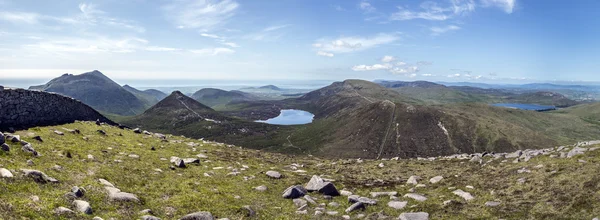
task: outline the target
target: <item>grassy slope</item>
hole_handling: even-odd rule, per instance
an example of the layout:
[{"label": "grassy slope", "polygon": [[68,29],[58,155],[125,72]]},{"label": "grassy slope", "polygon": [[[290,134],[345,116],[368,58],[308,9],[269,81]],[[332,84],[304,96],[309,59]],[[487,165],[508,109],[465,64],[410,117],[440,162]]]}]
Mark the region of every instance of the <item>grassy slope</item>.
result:
[{"label": "grassy slope", "polygon": [[574,115],[581,118],[582,120],[595,124],[600,125],[600,103],[591,103],[589,104],[584,104],[575,106],[568,108],[563,109],[556,111],[556,113],[563,114],[567,114]]},{"label": "grassy slope", "polygon": [[[94,211],[93,215],[105,218],[130,219],[137,218],[139,211],[150,207],[162,219],[174,219],[195,211],[210,211],[214,216],[241,219],[244,214],[238,210],[242,205],[250,205],[257,213],[257,219],[300,219],[309,217],[294,214],[295,208],[292,202],[281,198],[281,192],[289,185],[306,183],[313,174],[325,174],[336,181],[338,189],[345,188],[363,196],[373,191],[396,191],[401,195],[407,193],[410,187],[404,184],[410,175],[420,175],[427,187],[415,189],[430,199],[422,203],[400,197],[401,201],[408,201],[408,206],[402,210],[394,210],[386,206],[389,198],[381,198],[378,205],[369,207],[360,213],[370,214],[382,211],[388,216],[398,216],[401,212],[422,211],[430,213],[432,219],[453,219],[496,218],[519,219],[531,218],[542,219],[589,219],[600,215],[600,208],[596,205],[600,197],[600,179],[597,175],[600,170],[600,150],[567,159],[559,159],[540,156],[527,162],[515,163],[495,161],[483,167],[464,161],[420,161],[414,160],[356,162],[352,160],[326,160],[310,157],[292,157],[211,143],[196,146],[196,151],[185,143],[202,141],[172,136],[168,140],[180,140],[184,143],[161,142],[155,138],[112,127],[102,126],[109,136],[101,136],[95,131],[100,127],[88,122],[49,127],[36,128],[18,132],[43,155],[32,159],[36,165],[28,166],[26,160],[31,158],[13,145],[12,152],[0,154],[0,164],[11,170],[17,170],[21,168],[38,169],[62,182],[58,184],[38,184],[18,174],[12,179],[0,179],[0,216],[9,219],[17,218],[58,219],[51,211],[58,206],[71,207],[64,195],[73,186],[84,187],[87,191],[84,200],[89,201]],[[141,198],[141,204],[114,203],[108,201],[105,192],[97,181],[98,177],[106,179],[124,191],[136,194]],[[191,166],[185,169],[170,170],[168,161],[159,160],[171,156],[192,157],[205,149],[209,161],[203,160],[200,166]],[[455,187],[470,192],[475,196],[474,200],[467,202],[452,194],[448,187]],[[81,135],[66,133],[62,137],[51,132],[62,127],[81,130]],[[293,163],[304,164],[307,175],[290,172],[287,166]],[[270,169],[281,171],[285,177],[279,180],[268,179],[263,173]],[[343,196],[333,199],[342,206],[326,208],[342,213],[348,205]],[[228,167],[241,169],[243,164],[251,167],[237,176],[227,176]],[[437,184],[430,184],[425,180],[440,174],[446,178]],[[495,200],[503,202],[499,207],[485,207],[484,202]],[[265,184],[269,189],[265,192],[258,192],[251,188]],[[42,136],[45,142],[41,143],[31,139],[31,133]],[[442,201],[454,199],[460,203],[443,207]],[[517,174],[516,170],[524,167],[530,169],[531,173]],[[330,202],[316,194],[312,194],[320,204]],[[40,196],[40,202],[33,202],[28,198],[34,195]],[[63,171],[55,171],[50,168],[57,164],[63,167]],[[517,179],[523,177],[527,178],[526,184],[517,184]],[[127,154],[140,154],[140,159],[127,158]],[[244,182],[243,176],[257,176],[253,179]],[[62,156],[68,151],[74,156],[70,159]],[[95,155],[93,161],[85,159],[87,154]],[[204,177],[203,173],[215,172],[211,177]],[[382,169],[376,166],[381,162],[386,165]],[[588,163],[578,163],[578,159],[585,159]],[[532,168],[539,164],[545,165],[540,169]],[[465,185],[472,185],[475,189],[466,189]],[[226,167],[220,170],[213,170],[212,167]],[[150,151],[150,146],[155,146],[158,150]],[[162,173],[155,172],[156,167],[162,169]],[[310,204],[312,214],[315,206]]]}]

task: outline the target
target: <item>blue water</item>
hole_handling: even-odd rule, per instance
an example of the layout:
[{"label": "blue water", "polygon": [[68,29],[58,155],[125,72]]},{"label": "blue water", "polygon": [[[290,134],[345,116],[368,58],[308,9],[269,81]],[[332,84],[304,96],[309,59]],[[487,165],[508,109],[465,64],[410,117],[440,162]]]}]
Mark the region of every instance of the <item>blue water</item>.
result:
[{"label": "blue water", "polygon": [[257,120],[256,122],[271,124],[278,125],[294,125],[307,124],[312,122],[314,117],[315,116],[311,113],[306,111],[290,109],[285,109],[287,110],[281,110],[279,115],[277,117],[265,120]]},{"label": "blue water", "polygon": [[508,103],[498,103],[492,105],[494,106],[519,109],[526,110],[540,111],[553,110],[557,108],[554,106],[548,106],[532,104],[509,103]]}]

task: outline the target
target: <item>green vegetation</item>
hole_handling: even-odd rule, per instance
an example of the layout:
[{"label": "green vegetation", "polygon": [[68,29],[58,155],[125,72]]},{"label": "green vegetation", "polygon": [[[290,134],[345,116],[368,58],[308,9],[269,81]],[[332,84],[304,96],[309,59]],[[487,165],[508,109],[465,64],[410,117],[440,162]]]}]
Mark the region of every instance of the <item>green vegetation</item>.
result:
[{"label": "green vegetation", "polygon": [[[538,156],[526,162],[513,163],[497,159],[483,166],[466,160],[441,160],[429,161],[400,159],[384,161],[366,160],[360,163],[355,160],[330,160],[304,156],[292,156],[246,149],[177,136],[168,135],[165,141],[150,135],[139,134],[109,126],[98,126],[91,122],[77,122],[59,126],[33,128],[16,132],[26,141],[31,143],[42,156],[34,157],[20,150],[15,143],[9,153],[0,153],[0,165],[10,170],[37,169],[61,181],[56,184],[39,184],[14,172],[15,178],[0,178],[0,211],[2,218],[60,219],[52,211],[59,206],[73,208],[65,195],[74,185],[87,189],[83,199],[90,203],[95,213],[91,215],[76,214],[80,219],[98,216],[103,218],[132,219],[140,217],[139,210],[150,209],[162,219],[175,219],[192,212],[207,211],[220,218],[246,219],[242,206],[249,205],[256,213],[255,219],[311,219],[316,205],[309,205],[309,215],[295,214],[296,208],[291,200],[281,198],[282,191],[290,185],[307,183],[312,175],[320,175],[332,179],[339,190],[345,189],[362,196],[377,191],[396,191],[400,201],[409,201],[405,209],[395,210],[386,205],[390,198],[378,197],[378,204],[350,214],[354,218],[358,214],[375,215],[380,212],[387,216],[396,217],[403,212],[427,211],[432,219],[590,219],[600,215],[600,208],[596,205],[600,197],[600,166],[600,149],[570,158],[551,158],[547,155]],[[141,199],[141,203],[111,202],[99,181],[99,177],[106,179],[122,190],[135,194]],[[169,169],[170,163],[161,159],[173,156],[194,158],[199,152],[209,156],[198,165],[190,165],[186,168]],[[310,193],[320,203],[338,202],[340,207],[327,206],[326,210],[339,212],[336,218],[325,215],[321,219],[338,219],[349,205],[344,195],[328,200],[316,193]],[[401,197],[413,187],[405,183],[411,175],[419,175],[426,186],[414,188],[415,192],[424,195],[428,198],[424,203]],[[468,202],[453,194],[449,187],[455,187],[471,193],[476,198]],[[270,179],[263,172],[275,169],[285,176],[281,179]],[[429,178],[439,175],[445,178],[435,185],[428,182]],[[488,201],[501,201],[498,207],[488,207],[483,204]],[[81,134],[67,133],[63,128],[80,130]],[[261,185],[267,186],[267,190],[262,192],[252,189]],[[293,172],[292,163],[298,164],[296,168],[307,172]],[[33,140],[34,135],[42,136],[44,143]],[[517,173],[520,168],[527,168],[531,172]],[[97,129],[103,129],[108,135],[98,134]],[[62,130],[64,135],[56,135],[53,130]],[[234,170],[240,171],[239,175],[227,175]],[[442,205],[445,200],[455,200],[449,205]],[[519,178],[526,178],[523,184],[516,183]],[[39,196],[37,203],[31,200],[31,196]],[[61,170],[54,169],[55,164],[61,166]],[[27,165],[28,158],[35,164]],[[131,159],[130,154],[140,155]],[[94,159],[86,159],[89,153]],[[486,163],[492,157],[484,157]],[[68,152],[73,158],[65,157]]]}]

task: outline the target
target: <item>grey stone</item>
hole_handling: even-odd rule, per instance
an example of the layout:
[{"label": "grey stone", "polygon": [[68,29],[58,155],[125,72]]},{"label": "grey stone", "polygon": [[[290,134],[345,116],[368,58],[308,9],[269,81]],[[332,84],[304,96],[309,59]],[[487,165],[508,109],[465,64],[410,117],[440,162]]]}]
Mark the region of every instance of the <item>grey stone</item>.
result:
[{"label": "grey stone", "polygon": [[194,213],[192,213],[184,216],[179,220],[214,220],[214,218],[210,212],[196,212]]},{"label": "grey stone", "polygon": [[22,149],[22,151],[26,152],[31,153],[35,156],[38,156],[38,152],[34,149],[30,143],[26,143],[28,144],[23,145],[21,149]]},{"label": "grey stone", "polygon": [[441,176],[436,176],[430,179],[430,183],[434,184],[439,182],[444,178]]},{"label": "grey stone", "polygon": [[277,179],[281,178],[281,174],[279,172],[275,171],[268,171],[267,170],[266,175],[272,178]]},{"label": "grey stone", "polygon": [[191,164],[200,164],[200,160],[197,158],[186,158],[182,159],[183,161],[186,165]]},{"label": "grey stone", "polygon": [[348,202],[351,203],[355,203],[360,202],[364,204],[373,205],[377,204],[377,200],[372,199],[365,197],[361,197],[357,195],[350,195],[352,196],[348,196]]},{"label": "grey stone", "polygon": [[328,206],[333,207],[339,207],[340,204],[336,202],[330,202],[328,205]]},{"label": "grey stone", "polygon": [[307,201],[303,199],[299,198],[295,199],[293,199],[293,202],[295,206],[299,208],[304,206],[307,205]]},{"label": "grey stone", "polygon": [[181,168],[185,168],[186,166],[185,161],[180,158],[176,157],[171,157],[170,160],[170,162],[174,164],[177,167]]},{"label": "grey stone", "polygon": [[160,218],[150,215],[143,215],[143,216],[139,218],[142,220],[161,220]]},{"label": "grey stone", "polygon": [[288,199],[294,199],[302,197],[307,193],[307,191],[304,187],[300,185],[295,185],[297,186],[291,186],[284,190],[282,197]]},{"label": "grey stone", "polygon": [[307,202],[312,204],[314,205],[318,204],[317,203],[312,197],[308,195],[304,195],[304,197],[303,197]]},{"label": "grey stone", "polygon": [[420,194],[414,193],[407,193],[409,194],[405,194],[404,197],[409,198],[411,198],[420,202],[426,201],[427,199],[426,197]]},{"label": "grey stone", "polygon": [[461,197],[467,201],[469,201],[475,198],[469,193],[459,189],[456,190],[452,193]]},{"label": "grey stone", "polygon": [[106,180],[104,179],[99,179],[99,181],[102,185],[110,187],[114,187],[114,185]]},{"label": "grey stone", "polygon": [[3,168],[0,168],[0,177],[6,178],[10,178],[14,177],[12,173],[7,169]]},{"label": "grey stone", "polygon": [[344,196],[349,196],[353,194],[351,191],[343,190],[342,191],[341,189],[340,194]]},{"label": "grey stone", "polygon": [[305,188],[306,188],[308,192],[318,191],[320,188],[320,187],[324,182],[322,178],[316,175],[313,175],[308,183],[307,183]]},{"label": "grey stone", "polygon": [[74,186],[73,188],[72,186],[71,192],[75,197],[80,198],[78,197],[82,197],[84,196],[84,192],[85,192],[83,188],[80,188],[76,186]]},{"label": "grey stone", "polygon": [[258,191],[266,191],[268,188],[266,186],[263,185],[253,188]]},{"label": "grey stone", "polygon": [[326,182],[320,185],[318,192],[324,195],[333,196],[339,196],[340,194],[333,183],[329,182]]},{"label": "grey stone", "polygon": [[139,129],[141,128],[137,128],[133,129],[133,132],[139,134],[143,132]]},{"label": "grey stone", "polygon": [[26,176],[33,178],[35,182],[42,183],[58,183],[59,181],[54,178],[51,177],[42,172],[37,170],[21,169],[21,173],[22,171],[25,175]]},{"label": "grey stone", "polygon": [[397,209],[403,209],[407,204],[407,202],[405,201],[389,201],[387,205],[392,208]]},{"label": "grey stone", "polygon": [[399,217],[399,220],[428,220],[429,218],[429,214],[425,212],[416,212],[412,213],[401,213]]},{"label": "grey stone", "polygon": [[256,212],[248,205],[244,205],[246,206],[242,206],[241,211],[246,214],[244,215],[247,217],[252,217],[256,215]]},{"label": "grey stone", "polygon": [[348,213],[358,210],[364,210],[366,207],[364,203],[360,202],[356,202],[354,203],[345,210],[346,213]]},{"label": "grey stone", "polygon": [[486,206],[491,207],[499,206],[501,203],[496,201],[489,201],[485,203]]},{"label": "grey stone", "polygon": [[10,146],[8,144],[4,143],[3,142],[0,146],[0,148],[2,151],[9,152],[10,150]]},{"label": "grey stone", "polygon": [[70,209],[69,209],[65,207],[59,207],[55,209],[54,208],[54,213],[56,213],[58,215],[71,215],[75,213],[75,212]]},{"label": "grey stone", "polygon": [[64,135],[64,133],[60,131],[56,130],[54,130],[54,133],[58,135]]},{"label": "grey stone", "polygon": [[419,180],[420,180],[420,177],[418,176],[410,176],[408,180],[407,179],[407,184],[417,185]]},{"label": "grey stone", "polygon": [[92,209],[89,203],[85,201],[81,200],[75,200],[74,199],[73,204],[76,210],[82,213],[88,214],[92,214]]},{"label": "grey stone", "polygon": [[372,198],[376,198],[382,196],[386,196],[386,197],[390,196],[394,196],[397,195],[397,192],[393,191],[391,192],[371,192],[370,194]]}]

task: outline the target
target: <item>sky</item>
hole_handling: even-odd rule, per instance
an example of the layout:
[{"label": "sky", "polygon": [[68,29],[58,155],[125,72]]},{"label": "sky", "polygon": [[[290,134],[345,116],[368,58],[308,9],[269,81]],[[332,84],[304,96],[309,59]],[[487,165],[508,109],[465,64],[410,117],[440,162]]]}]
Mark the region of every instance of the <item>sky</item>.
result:
[{"label": "sky", "polygon": [[488,82],[579,81],[598,81],[600,22],[597,18],[600,2],[589,0],[572,1],[476,0],[449,0],[431,1],[409,0],[256,0],[122,0],[78,1],[0,0],[0,80],[31,79],[50,79],[65,73],[77,74],[94,70],[99,70],[113,79],[129,81],[147,80],[341,80],[350,78],[367,79]]}]

